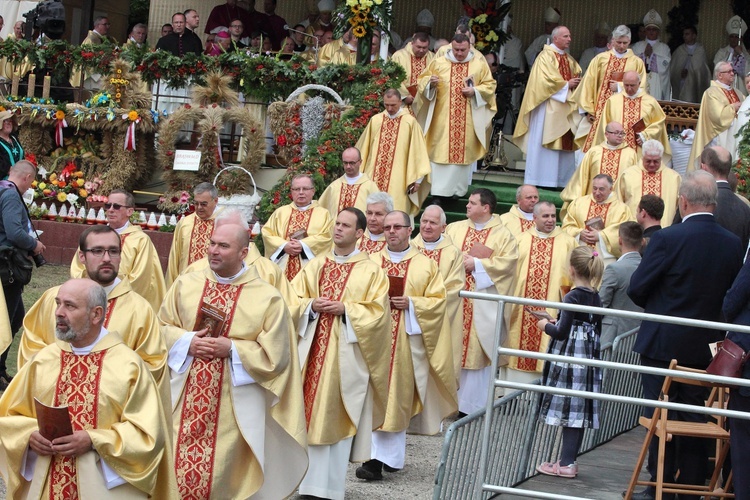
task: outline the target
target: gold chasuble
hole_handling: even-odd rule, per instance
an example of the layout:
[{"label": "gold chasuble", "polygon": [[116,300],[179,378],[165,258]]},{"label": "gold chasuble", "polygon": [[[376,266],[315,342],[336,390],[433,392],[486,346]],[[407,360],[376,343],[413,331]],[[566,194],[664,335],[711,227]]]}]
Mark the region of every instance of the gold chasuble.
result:
[{"label": "gold chasuble", "polygon": [[[104,330],[89,354],[75,355],[68,344],[59,340],[44,348],[18,372],[0,401],[0,469],[8,488],[8,498],[95,499],[177,498],[169,431],[156,385],[139,356],[124,344],[117,333]],[[87,430],[94,449],[75,458],[60,456],[37,456],[31,482],[27,482],[20,473],[28,450],[29,437],[38,427],[34,405],[35,397],[48,406],[67,406],[74,431]],[[126,482],[108,491],[99,459],[105,463]]]},{"label": "gold chasuble", "polygon": [[[313,201],[306,210],[300,210],[292,203],[277,208],[263,227],[261,231],[264,244],[265,256],[271,259],[279,265],[290,282],[309,259],[326,252],[331,248],[333,220],[328,210],[319,205],[317,201]],[[310,249],[313,255],[306,255],[305,250],[301,255],[291,256],[280,250],[291,238],[295,233],[306,234],[300,241]]]},{"label": "gold chasuble", "polygon": [[[477,289],[474,274],[465,274],[465,283],[464,290],[506,295],[512,292],[518,258],[518,250],[516,242],[509,230],[504,227],[498,215],[493,214],[482,230],[477,230],[473,222],[466,220],[447,225],[446,232],[465,254],[471,250],[475,243],[480,243],[491,248],[493,252],[489,258],[479,259],[493,285],[486,288]],[[496,303],[492,302],[462,298],[463,321],[462,338],[461,365],[463,369],[478,370],[490,365],[490,358],[493,354],[495,324],[498,320]],[[502,319],[507,324],[507,317]]]},{"label": "gold chasuble", "polygon": [[560,151],[575,151],[574,138],[571,128],[573,124],[571,114],[575,112],[572,92],[568,91],[566,102],[560,102],[550,97],[560,91],[573,76],[581,74],[581,69],[577,62],[568,54],[558,54],[552,46],[546,44],[542,51],[537,57],[531,71],[512,141],[525,153],[529,147],[539,147],[535,144],[528,145],[528,136],[531,113],[540,105],[546,106],[542,144],[544,148]]},{"label": "gold chasuble", "polygon": [[[362,171],[372,179],[381,191],[389,193],[393,197],[394,209],[404,211],[413,217],[418,214],[423,203],[430,191],[430,160],[422,130],[414,117],[403,108],[392,119],[385,111],[372,117],[365,128],[356,145],[362,155]],[[409,185],[421,179],[419,192],[412,194],[406,193]]]},{"label": "gold chasuble", "polygon": [[175,279],[180,274],[190,265],[206,256],[211,235],[213,231],[215,217],[220,213],[220,209],[216,209],[209,219],[203,220],[194,213],[182,218],[178,223],[175,229],[170,253],[165,281],[167,287],[171,286]]},{"label": "gold chasuble", "polygon": [[[354,435],[352,460],[370,460],[371,431],[383,423],[388,393],[388,376],[391,352],[383,347],[390,341],[390,310],[388,304],[388,281],[382,269],[369,258],[368,254],[360,252],[339,263],[330,252],[313,259],[295,278],[293,286],[301,298],[302,308],[306,312],[313,299],[323,297],[344,303],[345,315],[339,316],[323,313],[300,329],[299,350],[302,366],[303,392],[309,445],[331,445]],[[349,328],[355,337],[351,339],[348,334]]]},{"label": "gold chasuble", "polygon": [[[118,276],[123,280],[129,282],[133,290],[148,301],[154,311],[159,311],[166,289],[163,273],[158,254],[148,235],[137,225],[128,224],[126,228],[119,232],[122,246],[121,259]],[[71,263],[70,278],[88,278],[85,268],[80,260],[77,251]]]},{"label": "gold chasuble", "polygon": [[[424,131],[430,162],[447,165],[469,165],[483,157],[487,151],[488,134],[491,130],[492,119],[497,110],[495,96],[496,82],[484,58],[476,55],[477,51],[472,51],[464,62],[452,62],[452,50],[444,57],[436,57],[419,77],[418,97],[415,101],[421,101],[417,118]],[[460,90],[465,87],[467,77],[472,77],[476,95],[467,99]],[[438,76],[440,81],[435,90],[429,91],[429,80],[432,75]]]},{"label": "gold chasuble", "polygon": [[601,144],[606,140],[605,129],[608,123],[615,121],[622,125],[626,134],[624,143],[637,151],[639,158],[643,155],[636,141],[637,134],[633,126],[642,120],[645,127],[640,133],[644,141],[652,139],[659,141],[665,148],[663,161],[668,161],[671,156],[671,150],[666,129],[666,116],[657,100],[640,89],[635,97],[631,97],[624,93],[617,94],[608,99],[601,114],[601,118],[594,133],[593,144]]},{"label": "gold chasuble", "polygon": [[500,221],[511,233],[516,239],[524,232],[534,227],[533,220],[527,219],[520,210],[517,204],[514,204],[509,211],[501,215],[500,216]]},{"label": "gold chasuble", "polygon": [[381,234],[381,239],[372,239],[371,235],[368,229],[366,229],[362,237],[358,240],[357,245],[357,249],[366,253],[371,254],[377,253],[385,248],[387,242],[384,234]]},{"label": "gold chasuble", "polygon": [[[410,96],[415,97],[409,90],[411,86],[415,95],[418,84],[418,78],[425,70],[429,64],[435,57],[434,52],[428,51],[424,57],[418,58],[413,54],[411,41],[405,47],[395,52],[391,57],[391,61],[398,63],[405,71],[405,78],[398,90],[403,98]],[[416,99],[411,106],[407,106],[407,110],[414,116],[420,111],[415,106],[418,102]]]},{"label": "gold chasuble", "polygon": [[360,209],[364,214],[367,205],[366,200],[370,194],[380,191],[379,187],[373,182],[367,174],[363,173],[354,183],[350,184],[347,181],[346,176],[342,176],[331,183],[325,190],[318,200],[319,205],[328,210],[334,220],[340,211],[348,207],[354,207]]},{"label": "gold chasuble", "polygon": [[[251,242],[248,248],[248,253],[244,260],[245,264],[254,267],[261,279],[272,286],[280,292],[289,310],[290,316],[296,325],[299,319],[300,312],[299,298],[284,275],[279,266],[274,263],[269,259],[261,256],[254,242]],[[207,257],[193,263],[185,270],[183,274],[209,269],[209,262]]]},{"label": "gold chasuble", "polygon": [[601,217],[604,222],[604,229],[598,231],[606,246],[598,250],[605,250],[617,259],[621,254],[619,243],[619,226],[623,222],[636,220],[629,206],[618,199],[617,195],[613,192],[603,203],[597,203],[591,194],[577,198],[570,203],[562,223],[562,229],[574,239],[586,228],[586,221],[596,217]]},{"label": "gold chasuble", "polygon": [[676,212],[681,177],[679,173],[666,166],[662,163],[659,169],[653,173],[647,172],[640,163],[625,170],[615,184],[613,191],[630,209],[631,213],[637,213],[637,207],[642,196],[646,194],[652,194],[660,197],[664,201],[665,209],[660,225],[665,228],[671,225]]},{"label": "gold chasuble", "polygon": [[[535,228],[524,233],[517,239],[519,258],[518,267],[513,296],[558,302],[562,300],[561,286],[569,285],[570,281],[567,275],[569,254],[577,245],[574,239],[557,226],[549,235],[540,234]],[[537,327],[538,319],[528,312],[525,307],[518,305],[512,306],[509,332],[508,347],[533,352],[546,352],[550,337]],[[509,358],[509,369],[531,372],[541,372],[544,362],[529,358],[519,358],[514,356]],[[554,309],[546,309],[551,316],[555,314]]]},{"label": "gold chasuble", "polygon": [[583,160],[566,186],[560,194],[560,198],[565,202],[560,214],[560,218],[564,219],[568,204],[579,197],[591,194],[593,177],[600,174],[608,174],[615,182],[622,171],[638,163],[637,151],[624,142],[617,146],[609,145],[606,141],[598,145],[592,147],[584,156]]},{"label": "gold chasuble", "polygon": [[321,47],[318,54],[318,65],[321,67],[331,63],[331,59],[335,53],[344,45],[342,37],[337,39],[335,39]]},{"label": "gold chasuble", "polygon": [[[123,279],[108,294],[107,310],[103,326],[109,330],[120,332],[123,342],[140,356],[152,374],[162,396],[162,402],[166,409],[170,407],[169,379],[166,366],[167,360],[166,346],[160,332],[156,314],[144,298],[132,291],[130,284]],[[23,322],[24,329],[19,346],[17,364],[19,369],[29,362],[38,352],[48,345],[55,343],[55,311],[57,306],[55,300],[60,287],[56,286],[47,290],[28,311]]]},{"label": "gold chasuble", "polygon": [[640,79],[640,86],[645,93],[647,81],[647,73],[642,59],[637,57],[630,48],[619,57],[615,50],[611,49],[594,57],[580,83],[573,94],[573,99],[581,110],[596,118],[593,124],[586,119],[582,120],[576,135],[577,146],[587,152],[592,146],[601,143],[593,138],[600,121],[600,116],[606,102],[612,95],[610,82],[619,79],[619,86],[622,90],[622,73],[630,71],[638,72]]},{"label": "gold chasuble", "polygon": [[[434,261],[422,254],[412,245],[399,263],[393,262],[387,249],[371,256],[372,260],[380,265],[388,276],[402,278],[404,285],[403,295],[410,298],[421,334],[407,334],[407,311],[391,308],[391,322],[389,326],[390,345],[389,388],[385,419],[379,430],[390,432],[399,432],[410,428],[412,432],[431,434],[439,433],[441,420],[456,411],[456,378],[453,372],[452,339],[443,335],[442,325],[446,308],[446,293],[442,278]],[[411,420],[422,412],[421,418]]]},{"label": "gold chasuble", "polygon": [[463,258],[459,249],[448,235],[444,234],[437,243],[427,244],[431,249],[427,248],[421,234],[412,239],[412,244],[424,255],[436,262],[439,271],[443,279],[447,295],[445,319],[442,326],[442,335],[451,337],[453,342],[454,372],[458,378],[460,374],[461,364],[463,316],[462,300],[459,296],[460,291],[464,289],[465,275],[463,264]]},{"label": "gold chasuble", "polygon": [[[272,286],[262,281],[253,267],[249,268],[229,284],[220,284],[210,269],[180,276],[170,289],[158,315],[169,350],[188,332],[195,330],[201,304],[205,304],[223,315],[220,334],[233,342],[231,358],[199,359],[188,356],[179,372],[171,369],[175,452],[175,469],[179,493],[183,499],[249,498],[285,498],[295,490],[307,468],[306,441],[298,356],[295,346],[293,325],[282,297]],[[243,370],[254,380],[234,386],[231,370],[234,357],[239,356]]]},{"label": "gold chasuble", "polygon": [[[693,144],[688,162],[687,171],[689,172],[696,169],[695,161],[710,142],[724,132],[730,129],[737,116],[732,104],[742,101],[735,90],[731,88],[727,89],[719,82],[712,80],[709,87],[704,93],[701,101],[699,118],[696,126]],[[735,148],[727,148],[733,155]]]}]

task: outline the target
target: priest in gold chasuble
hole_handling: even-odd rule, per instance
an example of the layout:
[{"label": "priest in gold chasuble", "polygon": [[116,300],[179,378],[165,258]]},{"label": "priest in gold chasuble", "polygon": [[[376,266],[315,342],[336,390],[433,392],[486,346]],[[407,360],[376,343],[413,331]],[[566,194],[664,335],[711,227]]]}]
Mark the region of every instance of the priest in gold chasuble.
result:
[{"label": "priest in gold chasuble", "polygon": [[[167,350],[159,329],[156,313],[145,299],[133,291],[128,281],[121,280],[118,276],[120,261],[120,237],[111,227],[96,225],[88,228],[81,234],[79,256],[90,279],[102,286],[107,294],[107,310],[103,324],[104,328],[119,332],[123,342],[141,357],[153,376],[162,397],[162,403],[167,412],[167,419],[171,422],[169,379],[166,368]],[[19,346],[17,364],[19,369],[29,362],[38,352],[48,345],[55,343],[55,312],[57,308],[56,299],[60,286],[48,289],[27,312],[23,323],[24,329]]]},{"label": "priest in gold chasuble", "polygon": [[458,296],[465,283],[465,275],[463,267],[463,257],[459,249],[448,235],[443,234],[447,225],[445,213],[442,208],[436,205],[426,207],[420,220],[420,233],[411,242],[421,253],[435,261],[443,279],[447,294],[446,311],[442,335],[449,336],[453,339],[454,374],[458,377],[461,370],[462,334],[463,320],[462,299]]},{"label": "priest in gold chasuble", "polygon": [[565,185],[575,169],[574,118],[579,116],[575,108],[572,96],[580,81],[581,69],[577,62],[564,51],[570,46],[571,38],[569,30],[563,26],[558,26],[552,32],[552,44],[545,46],[534,62],[524,96],[512,141],[527,155],[524,183],[537,186],[554,187],[561,187]]},{"label": "priest in gold chasuble", "polygon": [[314,257],[330,250],[331,244],[331,232],[333,223],[330,213],[313,200],[315,190],[312,178],[307,175],[298,175],[291,180],[292,203],[277,208],[262,228],[265,255],[280,266],[290,282],[306,263]]},{"label": "priest in gold chasuble", "polygon": [[380,191],[389,193],[393,199],[394,209],[407,212],[413,217],[418,214],[423,203],[430,191],[431,173],[429,156],[422,130],[416,120],[402,105],[400,94],[394,89],[387,89],[383,96],[385,111],[372,117],[359,139],[356,146],[361,151],[363,162],[363,170],[377,185]]},{"label": "priest in gold chasuble", "polygon": [[628,206],[621,201],[613,191],[613,181],[607,174],[598,174],[592,182],[592,193],[575,199],[569,206],[562,224],[562,229],[575,239],[581,245],[595,246],[606,266],[620,257],[621,253],[619,245],[619,225],[623,222],[635,220],[635,216]]},{"label": "priest in gold chasuble", "polygon": [[639,87],[640,83],[639,76],[636,72],[626,72],[622,80],[626,91],[614,95],[608,99],[601,114],[599,122],[593,136],[593,144],[599,144],[606,139],[605,131],[608,123],[615,121],[622,125],[626,134],[624,140],[627,145],[637,151],[640,157],[643,142],[654,138],[665,146],[664,161],[668,162],[671,157],[671,150],[666,129],[666,116],[657,100],[652,97]]},{"label": "priest in gold chasuble", "polygon": [[539,195],[538,190],[535,186],[524,184],[517,188],[516,195],[516,204],[512,205],[509,211],[500,215],[500,222],[510,231],[514,238],[518,239],[522,233],[534,227],[533,218],[533,208],[539,200]]},{"label": "priest in gold chasuble", "polygon": [[[516,240],[494,212],[497,202],[493,192],[483,187],[473,191],[467,205],[467,220],[452,223],[447,226],[446,233],[463,252],[465,282],[464,291],[506,295],[512,291],[518,257]],[[463,315],[461,372],[458,394],[460,412],[467,414],[486,407],[487,389],[491,377],[490,370],[491,356],[495,356],[494,349],[494,332],[497,321],[508,321],[509,311],[504,318],[497,318],[497,307],[494,302],[462,298]]]},{"label": "priest in gold chasuble", "polygon": [[349,207],[355,207],[364,212],[367,204],[366,200],[370,194],[380,191],[379,187],[373,182],[369,175],[361,172],[360,168],[362,163],[360,151],[353,147],[349,147],[342,154],[342,162],[345,174],[334,181],[325,189],[318,202],[321,206],[329,211],[332,219],[343,209]]},{"label": "priest in gold chasuble", "polygon": [[663,164],[661,158],[663,147],[658,141],[650,140],[643,144],[643,156],[640,163],[625,170],[618,179],[614,187],[614,192],[630,209],[633,214],[638,213],[638,205],[643,195],[651,194],[660,197],[664,202],[664,211],[660,224],[662,228],[672,224],[676,212],[681,178],[680,174]]},{"label": "priest in gold chasuble", "polygon": [[249,241],[246,229],[239,225],[226,224],[214,229],[209,248],[210,269],[181,275],[169,290],[159,315],[168,349],[172,388],[175,453],[175,470],[179,492],[182,498],[284,498],[293,493],[307,470],[306,439],[301,382],[293,323],[282,297],[272,286],[262,281],[255,270],[243,263]]},{"label": "priest in gold chasuble", "polygon": [[218,192],[217,188],[210,183],[206,182],[197,185],[193,190],[193,202],[196,212],[181,219],[175,229],[172,242],[165,281],[167,287],[171,286],[178,275],[194,262],[206,256],[210,236],[213,231],[214,221],[217,214]]},{"label": "priest in gold chasuble", "polygon": [[357,477],[368,480],[381,479],[384,464],[392,469],[404,468],[406,447],[406,431],[412,423],[414,432],[433,434],[439,432],[441,420],[455,411],[455,380],[451,350],[452,338],[441,335],[446,303],[446,293],[442,278],[435,263],[408,243],[412,228],[408,213],[395,211],[386,216],[384,224],[389,246],[379,253],[371,255],[372,260],[382,267],[388,276],[391,320],[388,326],[390,365],[388,371],[389,386],[385,418],[381,426],[373,433],[371,459],[356,470]]},{"label": "priest in gold chasuble", "polygon": [[579,125],[576,134],[576,145],[585,152],[598,143],[594,139],[601,113],[607,100],[613,95],[623,91],[623,74],[628,71],[634,71],[640,75],[641,88],[645,91],[647,76],[643,60],[635,55],[629,47],[631,40],[631,31],[626,25],[619,25],[612,32],[612,49],[594,57],[573,96],[578,108],[578,113],[586,115]]},{"label": "priest in gold chasuble", "polygon": [[496,82],[485,60],[472,53],[467,35],[455,34],[449,51],[442,57],[436,57],[419,78],[417,101],[421,101],[417,118],[424,131],[432,172],[432,195],[441,197],[462,196],[467,192],[477,161],[486,154],[492,121],[497,110],[495,96]]},{"label": "priest in gold chasuble", "polygon": [[586,154],[565,188],[560,194],[560,198],[564,201],[560,214],[561,219],[565,218],[568,205],[576,198],[590,194],[592,190],[592,180],[599,174],[608,174],[615,182],[622,171],[637,163],[638,159],[636,151],[624,142],[625,133],[621,124],[617,122],[610,122],[605,129],[606,140],[600,144],[592,147]]},{"label": "priest in gold chasuble", "polygon": [[367,199],[367,208],[365,212],[367,223],[367,228],[362,236],[357,243],[357,249],[369,254],[373,254],[378,252],[385,248],[386,242],[385,234],[383,227],[385,216],[393,210],[393,198],[387,193],[381,191],[370,195]]},{"label": "priest in gold chasuble", "polygon": [[414,108],[414,103],[418,85],[418,79],[436,55],[429,50],[430,44],[429,34],[421,32],[416,32],[413,36],[411,41],[403,48],[395,52],[391,57],[391,61],[396,62],[404,68],[406,75],[404,80],[398,90],[405,106],[408,112],[413,115],[417,114],[419,110]]},{"label": "priest in gold chasuble", "polygon": [[[542,201],[534,207],[534,217],[535,227],[521,235],[517,240],[519,259],[513,295],[518,297],[559,302],[563,296],[561,287],[571,285],[570,279],[567,275],[570,252],[578,245],[573,238],[556,225],[556,209],[553,203]],[[507,344],[509,348],[535,352],[546,352],[550,337],[536,327],[538,319],[529,312],[529,306],[513,305],[511,309],[511,318]],[[511,356],[505,375],[507,380],[529,383],[540,377],[544,362],[530,358],[522,358]],[[556,313],[551,309],[546,309],[550,315]]]},{"label": "priest in gold chasuble", "polygon": [[390,341],[390,309],[388,303],[388,279],[381,268],[355,246],[366,225],[365,215],[360,210],[349,207],[340,212],[335,223],[333,251],[315,258],[295,278],[293,285],[300,297],[303,309],[298,338],[310,462],[309,469],[299,488],[299,494],[334,499],[344,499],[348,461],[365,461],[371,458],[372,430],[382,425],[388,396],[388,377],[391,351],[382,347]]},{"label": "priest in gold chasuble", "polygon": [[[130,193],[119,189],[111,192],[108,197],[108,202],[105,206],[108,225],[114,229],[120,236],[122,248],[119,275],[122,279],[129,282],[133,290],[147,300],[155,311],[158,311],[166,290],[163,272],[157,251],[149,236],[144,233],[141,227],[129,223],[129,218],[134,211],[134,196]],[[71,263],[71,278],[87,277],[85,268],[79,257],[77,252]]]},{"label": "priest in gold chasuble", "polygon": [[[156,385],[141,358],[124,344],[120,336],[103,327],[107,304],[106,293],[97,283],[87,280],[69,280],[59,288],[57,297],[61,304],[56,311],[56,342],[45,347],[18,372],[0,400],[0,471],[7,486],[7,498],[62,498],[99,499],[178,498],[174,477],[170,430]],[[40,434],[35,398],[45,405],[67,407],[74,433],[49,440]]]},{"label": "priest in gold chasuble", "polygon": [[736,140],[734,136],[738,131],[737,113],[742,103],[742,99],[732,86],[734,79],[733,67],[730,63],[722,61],[716,64],[714,72],[714,78],[711,82],[709,87],[704,93],[701,101],[700,112],[687,168],[688,172],[699,168],[696,162],[705,147],[711,145],[718,145],[724,147],[733,154],[736,150]]}]

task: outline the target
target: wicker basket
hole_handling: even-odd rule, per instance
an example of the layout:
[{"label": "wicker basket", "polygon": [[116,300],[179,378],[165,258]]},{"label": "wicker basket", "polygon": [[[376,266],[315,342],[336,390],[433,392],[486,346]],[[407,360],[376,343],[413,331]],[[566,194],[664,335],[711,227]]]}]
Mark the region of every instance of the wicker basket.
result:
[{"label": "wicker basket", "polygon": [[229,197],[219,197],[218,206],[224,208],[231,208],[236,209],[241,212],[246,221],[249,223],[253,221],[255,217],[255,209],[262,197],[258,194],[257,186],[251,173],[247,170],[239,166],[229,166],[220,170],[214,178],[213,183],[215,186],[219,177],[223,172],[236,169],[244,171],[250,178],[253,188],[253,194],[236,194]]}]

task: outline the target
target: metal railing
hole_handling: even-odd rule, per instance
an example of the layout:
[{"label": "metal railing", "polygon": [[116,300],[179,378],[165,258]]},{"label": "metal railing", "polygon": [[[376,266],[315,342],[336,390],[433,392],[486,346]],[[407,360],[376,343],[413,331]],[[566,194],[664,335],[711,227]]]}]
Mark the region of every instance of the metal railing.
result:
[{"label": "metal railing", "polygon": [[[568,390],[496,379],[488,386],[488,400],[486,408],[453,423],[446,433],[433,495],[435,499],[486,498],[491,493],[509,493],[537,498],[567,499],[576,497],[525,490],[515,490],[514,486],[535,474],[535,465],[551,456],[557,456],[562,428],[544,424],[538,417],[539,398],[541,393],[581,396],[602,401],[599,429],[586,429],[581,452],[587,451],[636,426],[640,405],[750,419],[750,414],[729,410],[711,409],[682,404],[640,399],[640,373],[648,373],[663,376],[678,373],[671,370],[638,366],[638,355],[632,352],[636,330],[618,336],[612,346],[603,346],[601,360],[576,359],[577,364],[602,367],[604,371],[602,393]],[[506,303],[542,307],[721,330],[750,333],[750,327],[658,315],[471,292],[460,292],[464,297],[498,302],[498,318],[502,318]],[[504,324],[500,320],[495,327],[495,354],[492,360],[492,373],[497,374],[498,355],[515,355],[537,359],[568,362],[568,357],[503,348],[499,344]],[[750,380],[679,372],[680,377],[750,387]],[[508,396],[495,400],[496,387],[518,390]]]}]

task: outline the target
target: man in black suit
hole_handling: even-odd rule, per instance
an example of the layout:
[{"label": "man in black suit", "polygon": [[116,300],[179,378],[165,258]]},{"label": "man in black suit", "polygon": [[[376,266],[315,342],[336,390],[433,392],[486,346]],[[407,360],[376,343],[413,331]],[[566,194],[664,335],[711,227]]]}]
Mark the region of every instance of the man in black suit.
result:
[{"label": "man in black suit", "polygon": [[[706,172],[699,170],[687,174],[679,190],[678,207],[684,222],[658,231],[652,235],[640,265],[631,278],[628,294],[635,304],[644,308],[649,313],[712,321],[720,321],[722,301],[742,265],[743,249],[739,238],[719,225],[713,214],[717,201],[717,187],[714,178]],[[647,321],[643,321],[633,350],[641,354],[641,365],[666,369],[673,358],[681,365],[705,370],[711,359],[708,344],[722,339],[723,335],[721,331]],[[707,471],[707,443],[701,439],[677,437],[668,443],[665,459],[665,482],[674,482],[674,476],[679,468],[678,482],[682,484],[704,484]],[[669,401],[702,406],[708,393],[705,388],[675,383],[670,388]],[[663,381],[663,377],[641,374],[644,398],[657,400]],[[657,440],[653,438],[649,451],[648,469],[653,481],[656,473]],[[669,412],[678,419],[688,421],[705,421],[705,416],[684,412]],[[648,487],[632,496],[637,500],[654,498],[654,487]],[[644,414],[651,416],[653,408],[644,408]]]},{"label": "man in black suit", "polygon": [[170,52],[176,56],[181,57],[191,52],[199,56],[202,52],[202,44],[199,38],[192,33],[186,32],[186,18],[183,13],[179,12],[172,15],[172,23],[173,31],[159,39],[156,46],[156,50],[165,50]]},{"label": "man in black suit", "polygon": [[[717,204],[714,214],[717,223],[739,237],[743,246],[743,251],[747,250],[750,239],[750,207],[733,192],[729,184],[728,179],[733,162],[730,152],[722,146],[707,146],[700,155],[700,168],[711,174],[715,179],[718,190]],[[675,222],[679,222],[680,218],[678,213],[675,218]]]}]

